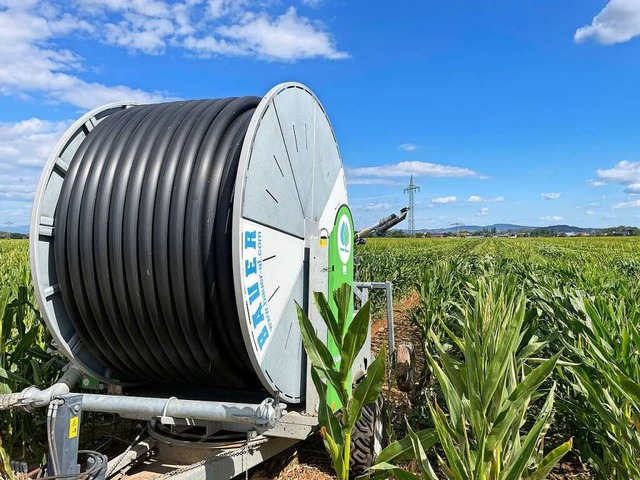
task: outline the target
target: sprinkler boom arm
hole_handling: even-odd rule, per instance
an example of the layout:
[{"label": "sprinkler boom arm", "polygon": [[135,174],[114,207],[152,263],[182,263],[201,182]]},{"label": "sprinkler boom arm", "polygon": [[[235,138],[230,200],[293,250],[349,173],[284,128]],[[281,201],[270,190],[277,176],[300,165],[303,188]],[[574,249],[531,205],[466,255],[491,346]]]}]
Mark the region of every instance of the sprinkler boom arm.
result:
[{"label": "sprinkler boom arm", "polygon": [[386,232],[390,229],[404,220],[407,216],[410,207],[403,207],[400,211],[400,215],[392,214],[379,220],[376,224],[366,228],[360,231],[355,233],[355,240],[357,244],[364,244],[366,241],[366,237],[370,237],[374,232],[381,236],[385,236]]}]

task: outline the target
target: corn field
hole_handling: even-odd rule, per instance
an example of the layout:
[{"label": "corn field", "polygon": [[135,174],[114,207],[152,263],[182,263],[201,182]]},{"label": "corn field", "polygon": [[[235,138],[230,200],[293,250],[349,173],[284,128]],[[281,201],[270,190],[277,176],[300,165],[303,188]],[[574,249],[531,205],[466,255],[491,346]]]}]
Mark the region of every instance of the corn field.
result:
[{"label": "corn field", "polygon": [[[46,347],[50,337],[40,317],[32,285],[28,257],[28,242],[23,240],[1,240],[0,245],[0,319],[2,323],[0,334],[0,393],[8,393],[22,390],[30,385],[46,388],[56,379],[64,362],[58,357],[54,357],[48,353]],[[45,429],[44,415],[27,415],[15,413],[0,412],[1,438],[3,447],[12,458],[32,458],[41,454],[41,447],[35,439],[43,436]]]},{"label": "corn field", "polygon": [[[422,334],[416,342],[424,355],[428,381],[421,386],[420,399],[411,418],[415,426],[433,428],[432,442],[413,449],[421,469],[420,478],[485,479],[545,478],[555,464],[570,450],[573,458],[587,466],[593,478],[610,479],[640,478],[640,241],[633,238],[559,238],[555,239],[374,239],[357,249],[356,277],[361,281],[393,280],[396,300],[413,294],[419,298],[410,318]],[[18,391],[28,385],[49,386],[56,377],[64,361],[46,352],[49,338],[35,303],[28,261],[27,241],[0,241],[0,316],[2,320],[0,362],[0,392]],[[12,458],[41,456],[36,438],[45,431],[43,417],[5,413],[0,419],[2,444]]]},{"label": "corn field", "polygon": [[[359,250],[358,279],[393,278],[396,296],[418,291],[419,301],[411,319],[422,333],[422,347],[432,379],[425,387],[422,407],[425,423],[436,426],[441,452],[434,456],[444,478],[544,478],[533,468],[546,451],[561,457],[572,447],[574,456],[588,467],[595,479],[640,479],[640,241],[632,238],[558,238],[552,239],[383,239],[371,241]],[[523,397],[522,386],[539,366],[554,364],[548,375]],[[508,459],[529,447],[525,468],[515,475]],[[529,436],[526,429],[538,426],[537,434]],[[553,443],[545,439],[545,431],[553,436]],[[430,478],[427,470],[422,478]]]}]

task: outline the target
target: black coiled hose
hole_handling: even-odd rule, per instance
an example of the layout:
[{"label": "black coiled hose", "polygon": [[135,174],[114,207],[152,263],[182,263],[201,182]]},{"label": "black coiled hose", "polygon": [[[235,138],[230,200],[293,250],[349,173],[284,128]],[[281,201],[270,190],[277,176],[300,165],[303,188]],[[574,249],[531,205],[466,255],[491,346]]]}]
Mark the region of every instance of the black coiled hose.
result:
[{"label": "black coiled hose", "polygon": [[55,217],[56,233],[54,240],[55,259],[63,301],[81,341],[112,371],[112,377],[122,381],[137,381],[231,388],[258,389],[260,385],[246,352],[236,309],[231,260],[231,214],[234,186],[242,143],[252,115],[260,100],[257,96],[211,100],[175,102],[131,107],[110,115],[91,131],[76,152],[64,181]]}]

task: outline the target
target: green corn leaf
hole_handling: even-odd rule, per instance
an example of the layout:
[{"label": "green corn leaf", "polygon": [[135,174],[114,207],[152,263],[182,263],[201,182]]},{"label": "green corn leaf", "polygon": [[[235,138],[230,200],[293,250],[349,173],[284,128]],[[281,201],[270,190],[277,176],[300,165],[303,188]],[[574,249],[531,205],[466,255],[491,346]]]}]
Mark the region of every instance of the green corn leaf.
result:
[{"label": "green corn leaf", "polygon": [[326,385],[322,382],[316,370],[312,367],[311,372],[312,379],[319,396],[318,411],[318,421],[321,426],[324,426],[327,432],[334,440],[341,450],[343,447],[343,442],[342,427],[338,419],[331,408],[326,399],[327,391]]},{"label": "green corn leaf", "polygon": [[490,364],[482,390],[482,401],[484,406],[489,405],[490,399],[494,394],[509,365],[509,359],[515,354],[519,341],[519,336],[525,314],[525,305],[524,296],[519,297],[516,311],[508,317],[511,321],[508,324],[506,330],[501,338],[496,353],[490,360]]},{"label": "green corn leaf", "polygon": [[[460,398],[466,390],[466,384],[460,371],[457,367],[460,364],[456,360],[449,356],[445,351],[436,334],[432,331],[430,334],[439,357],[442,369],[444,372],[446,377],[457,393]],[[432,363],[431,357],[429,355],[429,362]]]},{"label": "green corn leaf", "polygon": [[344,332],[339,325],[338,321],[335,317],[333,312],[325,296],[320,292],[314,292],[314,299],[318,310],[335,342],[339,349],[341,350]]},{"label": "green corn leaf", "polygon": [[508,467],[504,473],[503,480],[519,480],[530,461],[535,448],[541,437],[542,431],[547,427],[553,408],[553,398],[555,391],[555,384],[549,394],[536,422],[523,440],[521,448],[517,451],[515,456],[510,462]]},{"label": "green corn leaf", "polygon": [[423,479],[434,480],[438,480],[436,475],[428,459],[422,443],[419,436],[413,431],[408,422],[407,423],[407,427],[409,438],[410,438],[414,454]]},{"label": "green corn leaf", "polygon": [[333,292],[334,300],[338,308],[338,327],[343,336],[347,328],[347,326],[351,320],[348,316],[352,313],[350,308],[353,297],[352,288],[348,283],[343,283],[338,289]]},{"label": "green corn leaf", "polygon": [[23,386],[28,386],[32,384],[32,382],[23,376],[15,372],[4,370],[4,373],[7,379],[8,380],[15,383],[25,385]]},{"label": "green corn leaf", "polygon": [[3,447],[2,440],[0,437],[0,478],[10,480],[14,479],[13,471],[10,465],[10,459]]},{"label": "green corn leaf", "polygon": [[0,347],[11,337],[11,332],[12,322],[5,319],[7,315],[7,309],[11,295],[11,289],[8,287],[0,287],[0,319],[1,325],[0,336]]},{"label": "green corn leaf", "polygon": [[334,439],[325,429],[321,428],[321,435],[324,444],[326,448],[329,452],[332,459],[333,465],[340,478],[345,478],[340,475],[345,471],[345,467],[342,455],[342,449],[340,449]]},{"label": "green corn leaf", "polygon": [[571,438],[570,440],[560,445],[550,452],[543,458],[534,472],[525,478],[527,480],[541,480],[545,479],[561,459],[572,449],[573,441]]},{"label": "green corn leaf", "polygon": [[22,359],[24,354],[26,350],[34,344],[41,330],[39,325],[36,325],[29,330],[20,340],[11,354],[11,359],[12,363],[18,363]]},{"label": "green corn leaf", "polygon": [[[465,393],[469,401],[469,405],[468,412],[470,421],[476,430],[482,431],[485,420],[486,409],[482,399],[482,387],[481,387],[483,375],[482,368],[482,359],[478,358],[479,354],[475,347],[476,343],[467,329],[464,336],[465,338],[465,348],[464,352],[465,358],[465,367],[467,390]],[[450,407],[447,400],[447,405],[450,409],[452,415],[456,416],[451,418],[455,425],[459,425],[460,421],[457,411],[459,407],[456,402]]]},{"label": "green corn leaf", "polygon": [[441,327],[447,334],[450,339],[456,346],[460,351],[464,351],[464,344],[455,334],[449,327],[442,322],[440,325],[440,329]]},{"label": "green corn leaf", "polygon": [[523,410],[530,400],[533,393],[552,372],[561,353],[559,352],[544,363],[540,365],[527,375],[523,381],[519,384],[509,397],[505,405],[500,412],[491,430],[487,439],[487,448],[492,451],[502,440],[513,426],[515,421],[522,415]]},{"label": "green corn leaf", "polygon": [[458,478],[454,471],[449,467],[444,459],[438,454],[436,454],[436,457],[440,466],[444,472],[446,476],[446,478],[451,480],[452,479],[454,480]]},{"label": "green corn leaf", "polygon": [[573,367],[572,370],[576,375],[579,384],[587,393],[586,397],[590,405],[601,419],[611,424],[617,424],[617,419],[610,409],[605,408],[602,399],[606,397],[606,391],[586,373],[584,369],[580,367]]},{"label": "green corn leaf", "polygon": [[31,369],[33,377],[33,381],[35,385],[41,385],[43,382],[41,372],[40,363],[34,358],[30,358],[30,361]]},{"label": "green corn leaf", "polygon": [[621,387],[622,393],[626,396],[637,405],[640,405],[640,384],[626,376],[619,379]]},{"label": "green corn leaf", "polygon": [[429,403],[429,407],[440,442],[448,461],[448,467],[452,474],[453,480],[470,480],[459,453],[454,444],[450,434],[450,427],[448,427],[446,417],[444,413],[437,404],[433,406]]},{"label": "green corn leaf", "polygon": [[[411,453],[413,446],[411,437],[409,435],[403,439],[393,442],[383,449],[381,453],[378,456],[376,463],[387,463],[397,460],[401,460],[409,458],[407,455]],[[425,451],[429,449],[438,442],[438,438],[436,430],[432,428],[428,428],[417,432],[414,432],[423,448]]]},{"label": "green corn leaf", "polygon": [[368,475],[358,478],[366,478],[369,480],[379,480],[386,479],[392,476],[397,480],[421,480],[419,477],[396,466],[385,462],[374,465],[370,468]]},{"label": "green corn leaf", "polygon": [[340,352],[341,357],[340,368],[340,372],[343,377],[347,377],[353,365],[369,334],[370,316],[370,303],[366,302],[354,317],[345,334],[342,348]]},{"label": "green corn leaf", "polygon": [[353,393],[353,397],[349,400],[347,411],[348,413],[346,426],[352,428],[358,420],[364,406],[377,400],[380,395],[385,378],[386,366],[386,354],[384,345],[378,355],[368,368],[367,374],[357,386]]},{"label": "green corn leaf", "polygon": [[[458,393],[457,389],[453,386],[448,375],[441,369],[439,365],[428,352],[426,352],[427,358],[432,367],[432,368],[438,379],[438,381],[442,389],[454,428],[459,425],[462,417],[462,399]],[[444,358],[445,354],[440,358]]]},{"label": "green corn leaf", "polygon": [[316,369],[321,378],[328,381],[334,388],[342,403],[346,405],[348,401],[339,375],[336,369],[333,358],[325,344],[318,338],[316,332],[306,314],[301,307],[297,304],[299,324],[301,335],[308,359]]}]

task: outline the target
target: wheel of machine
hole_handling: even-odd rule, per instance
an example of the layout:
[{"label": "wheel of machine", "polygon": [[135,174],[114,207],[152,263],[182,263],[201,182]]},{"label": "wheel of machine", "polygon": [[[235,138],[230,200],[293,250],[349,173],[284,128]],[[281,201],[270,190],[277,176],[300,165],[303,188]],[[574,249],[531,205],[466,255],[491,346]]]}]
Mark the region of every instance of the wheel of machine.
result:
[{"label": "wheel of machine", "polygon": [[350,473],[353,478],[364,474],[374,463],[377,457],[386,445],[385,436],[385,420],[384,401],[381,395],[377,401],[367,404],[363,409],[361,418],[356,423],[352,432],[351,442],[350,463]]}]

